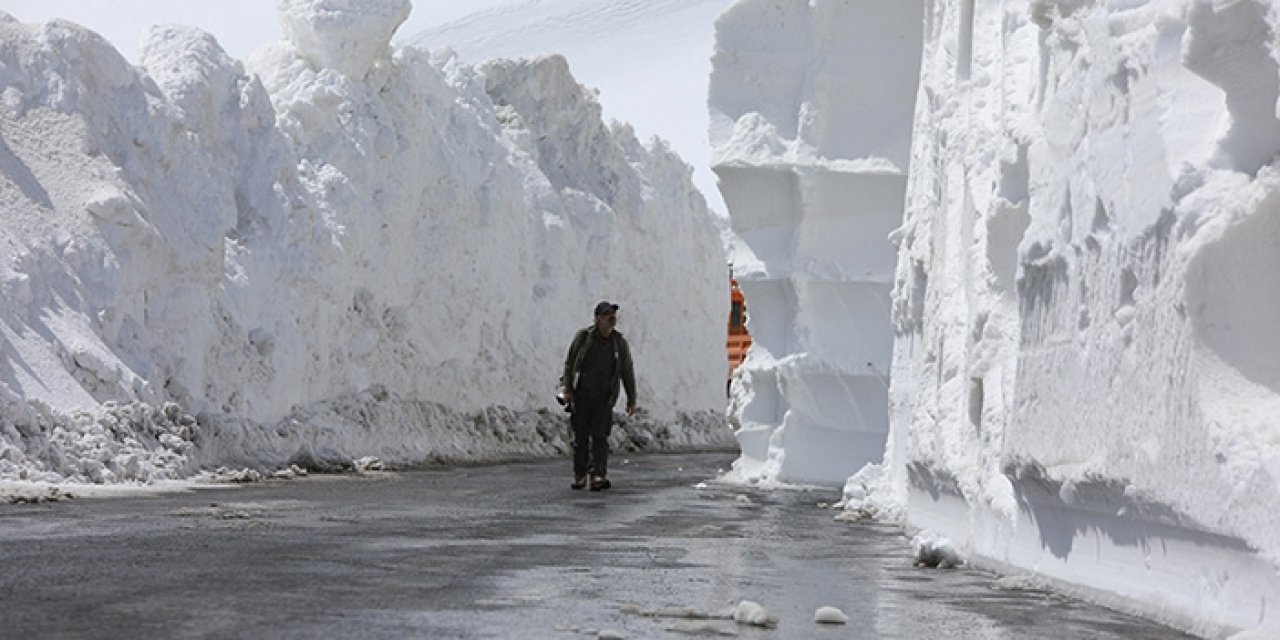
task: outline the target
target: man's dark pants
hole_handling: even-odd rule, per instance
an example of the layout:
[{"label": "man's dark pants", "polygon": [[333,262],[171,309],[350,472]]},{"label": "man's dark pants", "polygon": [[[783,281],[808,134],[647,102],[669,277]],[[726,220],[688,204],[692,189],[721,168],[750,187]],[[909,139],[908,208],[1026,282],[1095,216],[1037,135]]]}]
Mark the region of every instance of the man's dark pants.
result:
[{"label": "man's dark pants", "polygon": [[608,440],[612,425],[612,407],[606,398],[588,396],[580,397],[575,396],[571,422],[573,432],[574,462],[574,476],[578,477],[586,475],[590,468],[594,476],[607,477]]}]

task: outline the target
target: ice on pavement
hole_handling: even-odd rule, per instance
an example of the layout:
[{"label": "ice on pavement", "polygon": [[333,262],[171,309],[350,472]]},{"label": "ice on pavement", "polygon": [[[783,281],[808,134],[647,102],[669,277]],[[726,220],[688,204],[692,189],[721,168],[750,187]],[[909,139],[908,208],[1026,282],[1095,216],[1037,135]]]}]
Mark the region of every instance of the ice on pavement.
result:
[{"label": "ice on pavement", "polygon": [[1118,2],[824,1],[798,3],[740,0],[719,19],[709,99],[715,168],[740,245],[733,255],[755,344],[734,381],[730,412],[743,451],[730,477],[765,484],[812,482],[845,487],[843,504],[853,516],[882,518],[945,537],[971,564],[1033,573],[1049,584],[1213,638],[1280,622],[1280,355],[1280,161],[1280,14],[1269,0],[1142,0]]},{"label": "ice on pavement", "polygon": [[[635,604],[627,604],[619,608],[621,613],[650,617],[690,621],[730,620],[738,624],[770,628],[775,627],[778,623],[778,617],[769,612],[761,603],[744,599],[719,612],[710,612],[691,606],[662,608],[654,610]],[[710,623],[700,624],[686,623],[673,626],[672,630],[688,633],[721,633],[724,628]]]},{"label": "ice on pavement", "polygon": [[229,58],[210,35],[187,27],[157,26],[146,35],[140,67],[132,67],[98,35],[65,21],[27,26],[0,12],[0,260],[0,483],[141,483],[188,477],[197,470],[347,465],[368,455],[387,465],[438,460],[480,461],[565,452],[565,416],[552,401],[567,343],[600,298],[621,304],[620,326],[635,350],[642,415],[615,430],[617,446],[646,450],[725,443],[723,327],[729,301],[720,234],[684,163],[659,140],[642,145],[625,124],[605,124],[591,92],[574,81],[562,57],[465,65],[450,55],[388,45],[409,10],[409,1],[284,0],[278,10],[289,38],[242,62]]}]

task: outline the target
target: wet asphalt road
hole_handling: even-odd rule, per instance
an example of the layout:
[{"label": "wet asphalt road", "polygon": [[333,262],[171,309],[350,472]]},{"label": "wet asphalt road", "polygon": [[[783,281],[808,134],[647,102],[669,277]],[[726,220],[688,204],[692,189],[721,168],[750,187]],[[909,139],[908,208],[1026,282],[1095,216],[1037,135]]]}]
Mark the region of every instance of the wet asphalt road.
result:
[{"label": "wet asphalt road", "polygon": [[[1070,638],[1158,639],[1187,637],[1172,630],[1056,595],[993,589],[994,576],[970,570],[943,571],[912,568],[907,539],[894,528],[839,523],[816,504],[837,499],[836,492],[760,492],[727,486],[695,487],[731,461],[727,453],[616,458],[613,490],[599,493],[569,491],[567,460],[355,476],[328,476],[150,497],[0,506],[0,638],[591,638],[604,628],[631,638],[727,637],[756,638]],[[690,620],[661,610],[677,606],[715,614],[742,598],[759,602],[781,620],[774,630],[741,626],[727,620]],[[814,624],[814,610],[823,604],[839,607],[852,618],[845,627]]]}]

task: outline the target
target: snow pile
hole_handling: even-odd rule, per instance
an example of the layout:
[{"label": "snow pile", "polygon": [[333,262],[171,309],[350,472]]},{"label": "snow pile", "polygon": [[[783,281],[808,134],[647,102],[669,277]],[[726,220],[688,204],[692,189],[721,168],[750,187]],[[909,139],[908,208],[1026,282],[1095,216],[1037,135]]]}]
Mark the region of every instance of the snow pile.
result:
[{"label": "snow pile", "polygon": [[949,539],[930,532],[921,532],[912,538],[911,544],[914,566],[927,568],[950,569],[961,566],[964,562],[962,556]]},{"label": "snow pile", "polygon": [[640,398],[649,415],[618,431],[637,448],[722,444],[723,327],[728,304],[718,231],[684,164],[660,142],[642,146],[625,125],[604,125],[591,93],[574,82],[562,58],[499,62],[475,69],[452,58],[387,44],[408,8],[406,1],[285,0],[279,10],[292,39],[260,52],[244,67],[199,30],[158,26],[147,35],[140,68],[131,67],[101,37],[65,21],[28,27],[0,13],[0,352],[0,480],[150,481],[240,461],[273,467],[298,456],[349,461],[371,455],[389,464],[435,459],[490,459],[560,451],[567,426],[552,398],[568,341],[601,297],[622,304],[620,326],[635,351]]},{"label": "snow pile", "polygon": [[[820,2],[780,12],[768,3],[743,0],[721,20],[720,47],[737,54],[718,57],[711,102],[733,225],[760,260],[743,286],[763,348],[741,380],[735,406],[744,431],[744,466],[780,458],[779,476],[795,468],[826,468],[833,454],[864,462],[864,451],[826,437],[827,451],[816,451],[791,426],[805,423],[807,395],[855,421],[870,407],[854,385],[838,385],[826,396],[793,369],[820,351],[836,372],[854,370],[868,360],[815,342],[815,336],[850,333],[877,304],[823,307],[838,296],[810,296],[788,273],[829,263],[827,247],[850,237],[829,226],[821,237],[831,245],[808,246],[805,176],[820,175],[801,133],[830,127],[847,146],[876,144],[893,130],[894,118],[848,113],[848,104],[820,97],[879,96],[896,81],[812,74],[845,59],[849,46],[871,50],[879,70],[902,82],[920,81],[902,226],[891,235],[899,249],[893,281],[893,356],[886,460],[847,484],[846,506],[861,510],[868,501],[905,506],[907,523],[945,536],[974,564],[1034,571],[1051,583],[1215,637],[1248,628],[1276,629],[1280,581],[1280,353],[1274,338],[1280,323],[1280,169],[1280,13],[1266,0],[1019,1],[988,4],[962,0],[922,3]],[[889,11],[911,19],[924,36],[919,76],[902,59],[903,31],[867,25]],[[858,212],[871,198],[849,189],[831,207]],[[848,240],[838,245],[847,260],[867,255],[867,247]],[[834,36],[800,39],[814,14],[831,17],[811,22]],[[732,170],[802,178],[733,180]],[[862,349],[887,348],[885,337],[862,332]],[[765,14],[774,20],[768,38],[760,30]]]},{"label": "snow pile", "polygon": [[740,624],[768,628],[776,627],[778,623],[778,618],[772,614],[762,605],[756,602],[748,600],[742,600],[731,608],[731,616],[734,621]]},{"label": "snow pile", "polygon": [[882,464],[870,463],[862,468],[847,480],[842,492],[842,499],[836,506],[845,511],[835,517],[840,520],[874,520],[885,522],[900,523],[905,519],[903,493],[894,483]]},{"label": "snow pile", "polygon": [[821,624],[843,625],[848,623],[849,617],[839,608],[831,606],[822,606],[815,611],[814,622]]},{"label": "snow pile", "polygon": [[895,252],[887,237],[901,223],[919,55],[920,5],[895,1],[788,3],[741,0],[719,18],[710,92],[714,168],[730,211],[732,229],[742,240],[733,265],[747,303],[753,347],[734,379],[730,413],[742,450],[732,476],[746,481],[839,484],[865,463],[882,459],[888,428],[888,380],[891,351],[890,298]]}]

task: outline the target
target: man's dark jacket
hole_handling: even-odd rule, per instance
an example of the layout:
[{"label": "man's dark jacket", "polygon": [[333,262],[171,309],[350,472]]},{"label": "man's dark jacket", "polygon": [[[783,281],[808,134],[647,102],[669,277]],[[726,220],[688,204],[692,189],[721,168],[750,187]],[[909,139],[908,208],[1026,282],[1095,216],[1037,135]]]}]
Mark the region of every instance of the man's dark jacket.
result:
[{"label": "man's dark jacket", "polygon": [[[636,395],[633,363],[628,343],[620,332],[613,330],[609,339],[604,339],[605,344],[612,344],[615,351],[614,369],[608,384],[611,390],[608,402],[608,406],[614,406],[619,396],[620,384],[625,388],[629,406],[636,406]],[[591,337],[597,328],[593,325],[578,331],[570,345],[564,366],[561,382],[562,388],[572,390],[576,388],[582,364],[589,349],[599,343]]]}]

